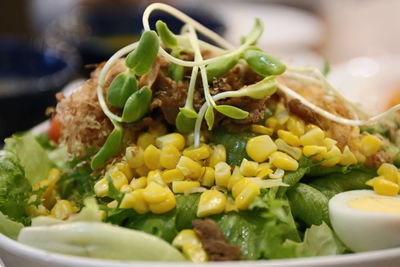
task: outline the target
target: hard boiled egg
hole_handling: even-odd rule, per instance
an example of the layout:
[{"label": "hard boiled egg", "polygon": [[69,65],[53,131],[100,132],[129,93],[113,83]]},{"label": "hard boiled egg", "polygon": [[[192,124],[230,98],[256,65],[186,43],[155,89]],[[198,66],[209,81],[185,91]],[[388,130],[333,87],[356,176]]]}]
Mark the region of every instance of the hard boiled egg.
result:
[{"label": "hard boiled egg", "polygon": [[331,223],[334,230],[345,245],[349,247],[352,251],[357,252],[391,248],[400,246],[400,196],[391,197],[379,195],[370,190],[355,190],[338,194],[329,200],[329,211]]}]

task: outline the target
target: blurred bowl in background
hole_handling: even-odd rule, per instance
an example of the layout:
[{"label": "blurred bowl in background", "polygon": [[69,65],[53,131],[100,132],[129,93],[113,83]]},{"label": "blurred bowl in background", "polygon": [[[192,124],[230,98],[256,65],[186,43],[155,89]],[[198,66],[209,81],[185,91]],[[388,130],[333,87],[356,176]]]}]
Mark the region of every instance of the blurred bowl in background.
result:
[{"label": "blurred bowl in background", "polygon": [[76,57],[73,53],[59,53],[48,48],[41,48],[27,43],[14,40],[0,39],[0,139],[1,141],[15,132],[27,130],[46,118],[45,113],[46,108],[50,106],[54,106],[56,102],[55,95],[76,73],[78,61]]}]

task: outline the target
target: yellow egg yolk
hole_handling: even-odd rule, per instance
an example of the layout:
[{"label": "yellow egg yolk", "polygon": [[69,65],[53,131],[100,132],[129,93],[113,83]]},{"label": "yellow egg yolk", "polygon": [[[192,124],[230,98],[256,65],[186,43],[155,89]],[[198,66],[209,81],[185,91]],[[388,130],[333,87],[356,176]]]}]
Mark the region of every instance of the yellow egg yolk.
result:
[{"label": "yellow egg yolk", "polygon": [[351,208],[360,210],[365,211],[385,213],[394,214],[399,214],[400,216],[400,199],[387,198],[379,197],[367,196],[369,197],[362,197],[355,199],[351,200],[348,204]]}]

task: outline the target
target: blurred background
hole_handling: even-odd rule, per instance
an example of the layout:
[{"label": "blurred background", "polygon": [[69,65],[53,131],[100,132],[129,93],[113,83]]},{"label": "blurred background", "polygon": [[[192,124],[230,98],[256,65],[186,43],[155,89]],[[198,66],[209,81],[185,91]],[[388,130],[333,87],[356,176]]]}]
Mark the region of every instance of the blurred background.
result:
[{"label": "blurred background", "polygon": [[[329,79],[347,96],[372,111],[382,110],[395,103],[396,94],[400,99],[400,29],[399,24],[400,0],[349,0],[345,1],[291,0],[248,0],[244,1],[232,0],[169,0],[163,1],[180,9],[223,36],[232,43],[239,44],[241,36],[247,33],[251,27],[255,17],[261,18],[265,25],[265,32],[258,44],[269,53],[276,55],[293,65],[323,67],[325,61],[329,61],[331,68]],[[94,64],[107,60],[116,50],[137,40],[142,30],[141,16],[145,6],[154,1],[124,0],[2,0],[0,4],[0,140],[17,131],[24,131],[46,119],[46,108],[55,105],[55,92],[74,87],[89,76]],[[177,33],[183,24],[164,13],[157,13],[150,18],[153,23],[158,19],[164,20]],[[378,98],[371,92],[380,92]]]}]

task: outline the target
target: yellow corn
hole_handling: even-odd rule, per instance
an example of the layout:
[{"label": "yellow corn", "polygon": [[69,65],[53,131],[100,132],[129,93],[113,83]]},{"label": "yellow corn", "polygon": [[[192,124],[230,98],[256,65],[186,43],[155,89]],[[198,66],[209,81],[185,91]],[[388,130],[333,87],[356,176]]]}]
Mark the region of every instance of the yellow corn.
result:
[{"label": "yellow corn", "polygon": [[227,213],[234,211],[237,212],[239,211],[236,206],[235,203],[234,199],[230,197],[229,198],[228,196],[227,201],[225,205],[225,208],[224,212]]},{"label": "yellow corn", "polygon": [[182,172],[178,169],[174,168],[176,169],[166,170],[162,173],[162,178],[164,182],[164,183],[168,184],[174,181],[180,181],[184,180],[184,176]]},{"label": "yellow corn", "polygon": [[188,157],[196,161],[204,160],[208,158],[210,155],[210,147],[207,145],[203,144],[199,146],[201,147],[196,148],[192,146],[188,148],[187,148],[183,151],[183,155]]},{"label": "yellow corn", "polygon": [[365,184],[369,186],[373,187],[374,184],[376,180],[384,178],[385,177],[379,176],[378,177],[374,177],[374,178],[368,180]]},{"label": "yellow corn", "polygon": [[128,193],[133,191],[134,189],[129,185],[123,185],[120,190],[120,192],[124,193]]},{"label": "yellow corn", "polygon": [[112,200],[114,201],[109,202],[107,205],[108,208],[112,208],[113,209],[118,207],[118,201],[116,200]]},{"label": "yellow corn", "polygon": [[279,125],[283,125],[288,121],[289,117],[289,113],[283,104],[284,103],[278,103],[275,113],[275,116]]},{"label": "yellow corn", "polygon": [[377,153],[381,147],[381,141],[378,137],[371,135],[366,135],[368,136],[364,136],[361,140],[361,147],[360,149],[363,154],[368,157]]},{"label": "yellow corn", "polygon": [[279,138],[275,140],[275,144],[276,144],[278,150],[284,152],[288,154],[295,159],[298,160],[301,158],[302,154],[302,149],[298,147],[292,146],[291,146],[288,144],[283,140]]},{"label": "yellow corn", "polygon": [[55,218],[63,220],[67,218],[71,215],[75,213],[77,210],[77,209],[70,201],[66,200],[58,200],[54,206],[51,210],[51,213]]},{"label": "yellow corn", "polygon": [[128,184],[128,180],[124,173],[119,170],[116,168],[115,168],[111,170],[109,174],[112,179],[114,187],[118,190],[120,190],[123,185],[127,185]]},{"label": "yellow corn", "polygon": [[325,154],[327,152],[327,148],[325,146],[311,145],[307,145],[303,147],[303,154],[307,157],[313,156],[319,154]]},{"label": "yellow corn", "polygon": [[94,190],[97,196],[100,197],[105,197],[107,194],[109,189],[108,182],[105,178],[101,178],[103,179],[98,180],[94,186]]},{"label": "yellow corn", "polygon": [[178,162],[181,155],[181,154],[177,148],[175,146],[171,145],[166,145],[161,148],[160,158],[160,162],[161,166],[167,169],[174,169],[176,166]]},{"label": "yellow corn", "polygon": [[335,140],[331,138],[327,137],[325,138],[324,139],[324,145],[327,149],[328,150],[332,149],[332,147],[336,145],[338,142]]},{"label": "yellow corn", "polygon": [[127,146],[125,153],[125,157],[128,163],[131,168],[138,168],[144,165],[144,155],[143,148],[139,146],[129,146],[128,148]]},{"label": "yellow corn", "polygon": [[149,145],[144,151],[144,162],[147,168],[151,170],[157,169],[161,168],[160,159],[160,157],[161,151],[153,145]]},{"label": "yellow corn", "polygon": [[256,173],[256,177],[263,178],[261,179],[266,178],[269,176],[269,175],[273,173],[273,170],[269,168],[264,169],[258,170],[257,175]]},{"label": "yellow corn", "polygon": [[150,182],[144,190],[143,193],[144,199],[149,203],[158,203],[166,199],[169,189],[159,184],[154,182]]},{"label": "yellow corn", "polygon": [[226,202],[226,196],[222,192],[215,190],[207,190],[200,195],[200,198],[197,211],[197,216],[199,217],[210,216],[208,215],[218,214],[224,211]]},{"label": "yellow corn", "polygon": [[170,188],[166,188],[166,190],[167,194],[165,199],[163,201],[155,203],[149,203],[149,207],[150,211],[156,214],[161,214],[170,211],[176,207],[176,200],[174,194],[168,189]]},{"label": "yellow corn", "polygon": [[128,180],[129,181],[131,181],[133,177],[133,173],[130,166],[129,166],[127,162],[123,161],[115,164],[115,167],[123,173],[125,173],[124,174]]},{"label": "yellow corn", "polygon": [[213,145],[211,154],[208,160],[208,166],[212,167],[214,168],[217,163],[226,161],[226,151],[224,146],[219,144],[219,145],[214,146]]},{"label": "yellow corn", "polygon": [[215,182],[215,172],[213,168],[209,167],[203,167],[203,174],[200,180],[201,181],[201,185],[209,187],[213,186]]},{"label": "yellow corn", "polygon": [[274,117],[269,117],[265,122],[265,126],[269,128],[271,128],[275,130],[279,125],[278,120]]},{"label": "yellow corn", "polygon": [[243,176],[251,177],[252,176],[256,176],[258,169],[258,163],[253,161],[250,161],[244,158],[241,163],[240,167],[240,171]]},{"label": "yellow corn", "polygon": [[208,256],[204,249],[200,246],[190,245],[192,244],[187,244],[182,247],[182,251],[186,258],[187,258],[193,262],[196,263],[200,263],[207,262],[208,260]]},{"label": "yellow corn", "polygon": [[165,183],[162,177],[162,175],[161,171],[157,169],[157,170],[150,171],[147,176],[147,184],[150,184],[152,182],[156,183],[162,186],[165,186]]},{"label": "yellow corn", "polygon": [[130,187],[134,189],[134,190],[136,189],[145,188],[147,185],[147,177],[139,177],[141,178],[136,178],[132,179],[130,183]]},{"label": "yellow corn", "polygon": [[172,245],[177,248],[181,249],[184,245],[188,245],[188,244],[201,247],[202,245],[201,241],[200,240],[194,231],[195,230],[188,229],[184,229],[179,232],[172,242]]},{"label": "yellow corn", "polygon": [[137,141],[137,145],[141,147],[143,150],[147,148],[150,145],[155,145],[156,135],[155,135],[151,133],[146,132],[139,135]]},{"label": "yellow corn", "polygon": [[321,163],[322,166],[329,167],[337,165],[341,160],[342,156],[340,149],[335,145],[327,152],[326,153],[325,152],[323,156],[325,160]]},{"label": "yellow corn", "polygon": [[298,162],[287,154],[282,152],[277,151],[273,153],[272,153],[270,157],[270,163],[272,164],[276,167],[281,169],[289,171],[293,171],[297,170],[298,166],[299,166]]},{"label": "yellow corn", "polygon": [[231,169],[229,165],[225,162],[219,162],[219,163],[215,165],[215,173],[214,171],[215,179],[215,183],[217,186],[221,186],[226,187],[228,184],[229,180],[231,176]]},{"label": "yellow corn", "polygon": [[178,150],[182,150],[185,146],[185,140],[183,136],[181,134],[177,133],[172,133],[162,136],[156,138],[156,145],[160,148],[164,147],[166,145],[171,145],[175,146]]},{"label": "yellow corn", "polygon": [[235,199],[235,203],[236,207],[240,210],[244,210],[248,208],[253,201],[256,196],[260,194],[260,190],[258,186],[254,183],[253,182],[249,182]]},{"label": "yellow corn", "polygon": [[276,145],[273,141],[270,136],[266,135],[259,135],[261,136],[254,137],[249,139],[246,145],[246,151],[249,156],[254,160],[258,162],[262,162],[266,160],[271,154],[272,153],[277,150],[277,146]]},{"label": "yellow corn", "polygon": [[387,180],[382,177],[379,177],[381,178],[375,180],[373,184],[373,188],[376,193],[381,195],[390,196],[396,196],[399,192],[399,186],[398,184],[391,181]]},{"label": "yellow corn", "polygon": [[400,174],[397,168],[397,167],[392,164],[387,163],[383,163],[378,169],[377,171],[378,175],[382,176],[386,179],[400,185]]},{"label": "yellow corn", "polygon": [[319,127],[315,127],[304,134],[305,135],[300,136],[300,142],[302,146],[312,145],[323,146],[324,144],[325,133]]},{"label": "yellow corn", "polygon": [[130,208],[134,209],[137,213],[142,214],[143,214],[149,211],[149,207],[144,197],[144,189],[138,189],[126,194],[125,193],[124,197],[121,202],[120,208]]},{"label": "yellow corn", "polygon": [[237,180],[232,187],[231,191],[234,198],[235,198],[242,192],[249,182],[247,178],[241,178]]},{"label": "yellow corn", "polygon": [[49,183],[54,185],[61,177],[61,172],[60,170],[56,168],[53,168],[49,171],[47,179],[49,182]]},{"label": "yellow corn", "polygon": [[26,214],[29,216],[35,216],[33,217],[40,216],[45,216],[49,215],[49,211],[44,205],[40,204],[38,206],[32,205],[27,206],[25,210]]},{"label": "yellow corn", "polygon": [[179,160],[179,161],[176,167],[178,169],[182,172],[185,177],[194,180],[196,180],[200,178],[202,173],[202,166],[197,162],[188,157],[184,156],[182,156]]},{"label": "yellow corn", "polygon": [[251,127],[251,131],[258,134],[265,135],[269,135],[271,136],[273,134],[274,130],[273,128],[266,127],[262,125],[254,124],[252,124]]},{"label": "yellow corn", "polygon": [[244,178],[241,173],[240,171],[240,167],[236,166],[235,166],[233,170],[230,178],[228,184],[227,188],[230,190],[232,190],[232,188],[235,184],[237,182],[241,179]]},{"label": "yellow corn", "polygon": [[364,164],[365,160],[366,162],[366,157],[359,151],[354,151],[354,154],[356,158],[358,163],[363,164]]},{"label": "yellow corn", "polygon": [[288,131],[282,130],[278,130],[277,135],[278,133],[279,138],[280,138],[284,141],[289,145],[294,146],[300,146],[300,141],[299,137],[292,133]]},{"label": "yellow corn", "polygon": [[161,136],[167,134],[167,130],[166,126],[162,123],[158,123],[154,125],[151,125],[150,129],[149,127],[149,133],[154,134],[156,136]]},{"label": "yellow corn", "polygon": [[344,148],[340,162],[340,164],[345,166],[348,165],[355,164],[357,163],[357,159],[353,153],[349,148],[348,146],[344,146],[346,147]]},{"label": "yellow corn", "polygon": [[150,170],[144,165],[140,167],[135,169],[136,174],[141,177],[147,176],[147,174],[148,174]]},{"label": "yellow corn", "polygon": [[288,130],[294,134],[298,136],[300,136],[304,134],[305,132],[305,125],[304,121],[294,116],[290,116],[288,120],[286,125]]},{"label": "yellow corn", "polygon": [[175,193],[184,193],[189,190],[193,188],[200,187],[200,183],[197,181],[173,181],[172,184],[172,191]]}]

